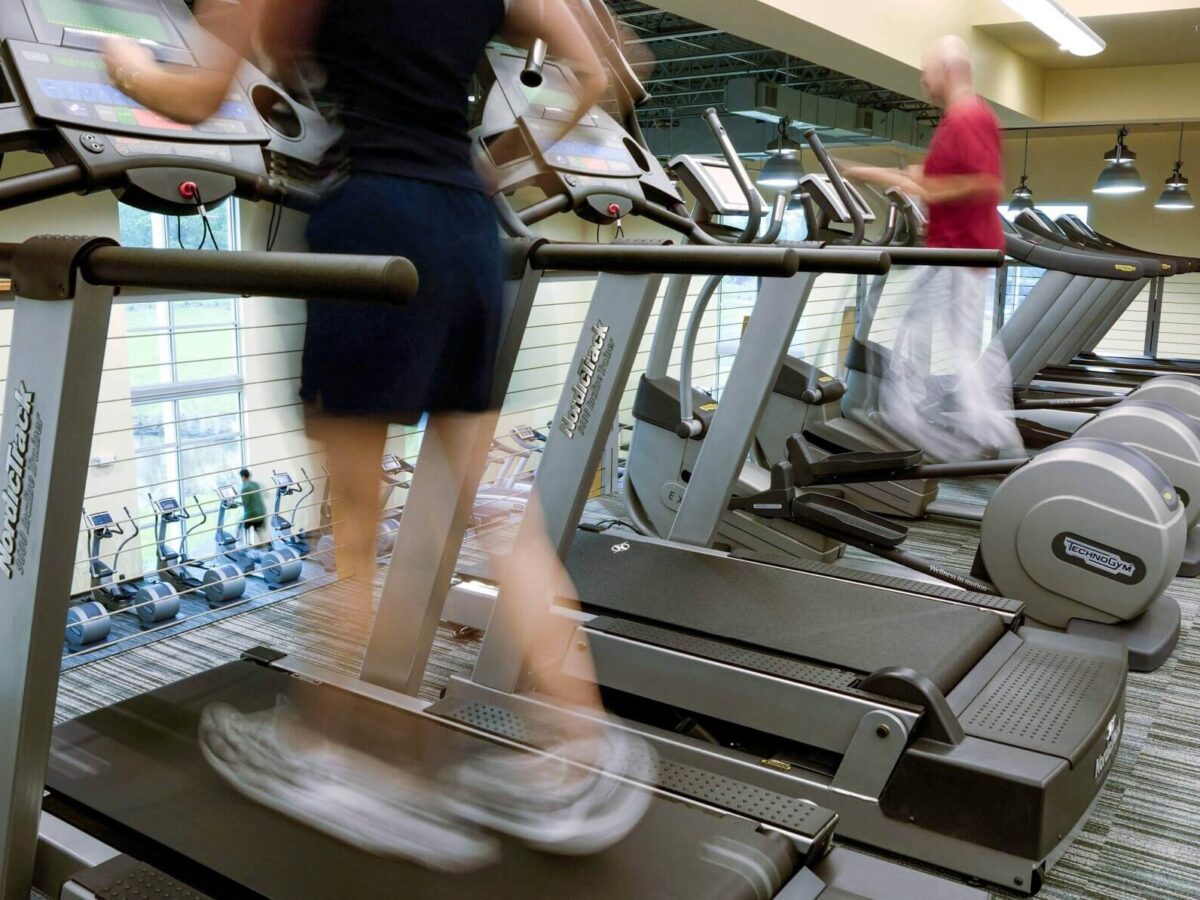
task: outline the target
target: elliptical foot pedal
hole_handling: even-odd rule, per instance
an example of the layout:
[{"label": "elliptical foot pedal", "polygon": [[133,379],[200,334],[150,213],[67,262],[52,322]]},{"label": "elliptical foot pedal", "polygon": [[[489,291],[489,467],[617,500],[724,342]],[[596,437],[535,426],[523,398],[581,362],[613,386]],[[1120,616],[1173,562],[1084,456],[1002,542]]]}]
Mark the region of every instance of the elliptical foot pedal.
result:
[{"label": "elliptical foot pedal", "polygon": [[905,527],[868,512],[850,501],[829,495],[812,493],[796,498],[791,505],[791,521],[797,524],[822,534],[856,544],[866,543],[872,546],[893,549],[905,540],[909,531]]},{"label": "elliptical foot pedal", "polygon": [[152,897],[156,900],[211,900],[210,896],[196,891],[179,881],[145,864],[126,856],[118,856],[94,868],[73,876],[70,884],[65,888],[62,896],[78,898],[82,900],[93,898],[97,900],[141,900]]},{"label": "elliptical foot pedal", "polygon": [[899,473],[920,466],[923,458],[922,451],[916,449],[896,451],[857,451],[834,454],[811,464],[812,472],[817,478],[853,475],[866,475]]}]

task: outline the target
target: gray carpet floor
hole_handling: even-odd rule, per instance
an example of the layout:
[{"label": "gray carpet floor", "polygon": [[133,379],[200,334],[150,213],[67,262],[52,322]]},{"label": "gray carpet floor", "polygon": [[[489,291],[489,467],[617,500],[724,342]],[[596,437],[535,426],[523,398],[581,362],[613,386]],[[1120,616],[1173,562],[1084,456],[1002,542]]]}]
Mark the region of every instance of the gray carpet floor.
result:
[{"label": "gray carpet floor", "polygon": [[[1176,655],[1155,674],[1130,674],[1126,728],[1121,749],[1096,811],[1078,839],[1050,875],[1040,896],[1049,900],[1145,900],[1163,898],[1200,898],[1200,631],[1194,628],[1200,603],[1200,581],[1176,580],[1172,592],[1183,608],[1183,633]],[[239,657],[241,651],[263,643],[295,656],[353,675],[359,668],[372,613],[349,605],[349,592],[337,585],[300,593],[292,598],[65,672],[61,681],[57,712],[60,722]],[[932,520],[915,526],[910,542],[913,549],[936,557],[942,564],[968,570],[978,534],[972,526]],[[450,630],[440,629],[423,694],[433,700],[452,673],[469,671],[477,650],[477,640],[457,638]],[[503,546],[512,523],[499,523],[469,540],[464,556],[471,558]],[[978,483],[945,491],[947,499],[983,498],[989,486]],[[593,520],[609,518],[620,508],[610,501],[590,504],[587,517]],[[864,562],[856,553],[844,560],[850,566]]]}]

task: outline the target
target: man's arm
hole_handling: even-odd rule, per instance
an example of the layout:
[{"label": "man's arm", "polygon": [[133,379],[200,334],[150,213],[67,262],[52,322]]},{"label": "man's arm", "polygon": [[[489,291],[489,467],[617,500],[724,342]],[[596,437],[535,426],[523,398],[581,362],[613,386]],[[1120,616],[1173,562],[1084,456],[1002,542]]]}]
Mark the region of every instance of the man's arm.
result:
[{"label": "man's arm", "polygon": [[946,203],[1001,193],[1003,186],[1001,180],[990,174],[981,173],[958,175],[928,176],[918,167],[910,167],[906,170],[851,165],[838,167],[844,176],[885,188],[894,187],[925,203]]}]

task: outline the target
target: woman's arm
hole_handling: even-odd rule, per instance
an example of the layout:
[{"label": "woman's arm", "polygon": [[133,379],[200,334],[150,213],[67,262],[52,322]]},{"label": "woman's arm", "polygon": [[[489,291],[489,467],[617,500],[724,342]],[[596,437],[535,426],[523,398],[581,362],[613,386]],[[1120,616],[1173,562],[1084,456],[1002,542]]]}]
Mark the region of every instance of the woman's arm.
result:
[{"label": "woman's arm", "polygon": [[253,35],[261,26],[268,53],[290,56],[310,41],[313,23],[325,0],[244,0],[236,5],[217,0],[205,0],[197,5],[197,19],[218,39],[204,69],[167,69],[159,65],[146,47],[127,39],[111,39],[106,48],[105,58],[112,81],[124,93],[148,108],[183,123],[194,124],[210,118],[225,100],[238,67],[249,51]]},{"label": "woman's arm", "polygon": [[505,41],[519,45],[527,45],[537,38],[545,40],[554,56],[571,60],[573,71],[583,90],[578,106],[570,122],[565,124],[552,143],[556,143],[568,134],[590,109],[604,99],[608,89],[608,76],[600,58],[579,22],[563,0],[512,0],[502,32]]}]

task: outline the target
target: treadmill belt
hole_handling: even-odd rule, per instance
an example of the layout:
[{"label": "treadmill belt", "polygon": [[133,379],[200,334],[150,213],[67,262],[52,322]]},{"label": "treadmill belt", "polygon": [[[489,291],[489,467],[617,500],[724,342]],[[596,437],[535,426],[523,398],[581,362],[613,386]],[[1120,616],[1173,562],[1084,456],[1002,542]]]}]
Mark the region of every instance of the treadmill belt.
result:
[{"label": "treadmill belt", "polygon": [[758,563],[664,544],[580,531],[576,534],[567,566],[586,610],[633,617],[860,673],[868,673],[890,666],[910,667],[927,676],[947,694],[1003,634],[1006,629],[999,615],[906,592],[898,588],[899,579],[888,579],[890,588]]},{"label": "treadmill belt", "polygon": [[780,834],[757,834],[755,823],[657,797],[643,821],[623,842],[601,854],[577,858],[542,854],[503,837],[500,862],[471,874],[448,876],[399,860],[367,854],[248,800],[227,786],[200,755],[196,736],[200,712],[212,701],[228,702],[245,712],[271,708],[285,693],[307,714],[319,709],[328,734],[384,759],[435,762],[479,746],[481,739],[456,732],[431,720],[330,687],[319,686],[249,661],[234,662],[56,727],[47,781],[47,811],[82,826],[102,827],[103,840],[214,897],[321,898],[367,900],[374,898],[526,898],[536,895],[570,898],[717,898],[733,900],[758,898],[764,871],[785,884],[797,870],[798,853]]}]

